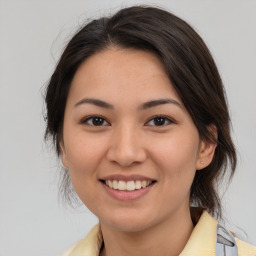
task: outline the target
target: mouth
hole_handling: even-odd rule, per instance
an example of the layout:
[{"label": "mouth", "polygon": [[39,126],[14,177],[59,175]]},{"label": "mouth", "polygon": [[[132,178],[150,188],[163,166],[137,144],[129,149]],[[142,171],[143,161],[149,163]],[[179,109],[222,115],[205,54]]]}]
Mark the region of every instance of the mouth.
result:
[{"label": "mouth", "polygon": [[114,190],[130,192],[137,190],[145,189],[146,188],[151,185],[155,183],[157,181],[151,180],[131,180],[127,181],[123,180],[114,180],[109,179],[105,180],[99,180],[108,187]]},{"label": "mouth", "polygon": [[139,175],[133,175],[125,176],[127,175],[114,174],[116,175],[111,175],[103,177],[102,176],[99,180],[105,190],[109,196],[120,201],[127,201],[125,202],[131,201],[138,200],[143,197],[151,191],[154,191],[154,186],[157,182],[158,181],[145,176]]}]

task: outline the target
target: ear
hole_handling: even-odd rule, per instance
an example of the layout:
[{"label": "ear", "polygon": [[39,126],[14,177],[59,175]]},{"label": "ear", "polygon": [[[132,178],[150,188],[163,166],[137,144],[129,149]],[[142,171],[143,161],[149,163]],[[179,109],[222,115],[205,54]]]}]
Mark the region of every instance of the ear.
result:
[{"label": "ear", "polygon": [[68,159],[65,148],[63,141],[61,141],[60,144],[60,150],[62,165],[63,163],[64,167],[69,168]]},{"label": "ear", "polygon": [[212,135],[213,135],[214,139],[216,142],[207,141],[205,140],[201,140],[199,148],[197,161],[196,166],[196,170],[200,170],[205,168],[206,167],[211,163],[214,156],[215,151],[217,144],[217,137],[218,139],[217,129],[215,125],[209,125],[209,127],[208,128]]}]

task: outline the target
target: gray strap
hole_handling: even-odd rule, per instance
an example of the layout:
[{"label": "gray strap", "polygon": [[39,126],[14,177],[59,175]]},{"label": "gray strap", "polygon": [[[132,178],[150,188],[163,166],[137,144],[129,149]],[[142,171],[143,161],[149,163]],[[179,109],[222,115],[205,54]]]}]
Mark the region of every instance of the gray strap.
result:
[{"label": "gray strap", "polygon": [[223,227],[219,225],[218,224],[217,231],[217,235],[216,252],[216,256],[238,256],[238,253],[236,244],[235,239],[232,233]]}]

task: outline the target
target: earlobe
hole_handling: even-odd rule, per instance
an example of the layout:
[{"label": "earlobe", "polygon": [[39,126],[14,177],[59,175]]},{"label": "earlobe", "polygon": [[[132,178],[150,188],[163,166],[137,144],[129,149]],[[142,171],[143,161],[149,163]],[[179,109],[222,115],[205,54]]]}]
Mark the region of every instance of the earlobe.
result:
[{"label": "earlobe", "polygon": [[63,167],[69,168],[69,166],[66,153],[65,148],[63,142],[60,143],[61,154],[61,158],[62,164],[65,166]]},{"label": "earlobe", "polygon": [[198,154],[197,164],[196,165],[196,169],[199,170],[203,169],[209,165],[210,165],[214,156],[215,150],[217,146],[217,136],[218,138],[217,131],[215,125],[210,125],[209,128],[216,142],[203,140],[200,142],[200,146]]}]

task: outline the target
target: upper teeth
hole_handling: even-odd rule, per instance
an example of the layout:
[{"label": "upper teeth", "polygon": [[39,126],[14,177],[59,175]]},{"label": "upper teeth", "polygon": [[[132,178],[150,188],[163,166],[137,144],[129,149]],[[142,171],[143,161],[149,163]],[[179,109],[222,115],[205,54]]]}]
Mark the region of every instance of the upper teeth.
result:
[{"label": "upper teeth", "polygon": [[106,179],[105,184],[111,188],[118,190],[122,190],[133,191],[136,189],[139,189],[144,188],[151,184],[153,182],[151,181],[142,180],[131,181],[127,181],[127,182],[122,180],[116,181],[118,180],[107,180]]}]

